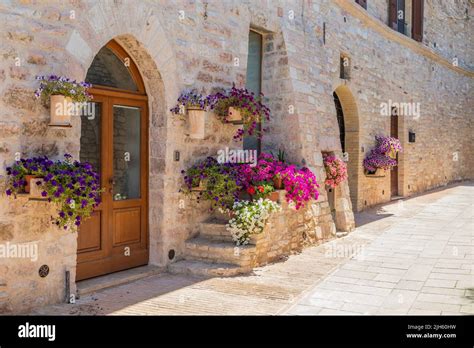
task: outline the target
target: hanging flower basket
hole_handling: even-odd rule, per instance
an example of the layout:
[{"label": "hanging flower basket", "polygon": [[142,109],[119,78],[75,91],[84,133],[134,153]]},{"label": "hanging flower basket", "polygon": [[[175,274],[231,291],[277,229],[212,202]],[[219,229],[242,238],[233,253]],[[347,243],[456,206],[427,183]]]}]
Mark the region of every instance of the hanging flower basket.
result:
[{"label": "hanging flower basket", "polygon": [[332,188],[336,187],[348,178],[347,170],[347,166],[342,160],[338,158],[334,155],[324,154],[323,157],[323,162],[325,167],[326,173],[326,177],[325,184]]},{"label": "hanging flower basket", "polygon": [[211,109],[224,123],[239,124],[244,126],[239,128],[234,135],[234,140],[239,141],[243,140],[244,136],[254,136],[262,140],[263,134],[268,130],[264,126],[265,122],[270,121],[270,109],[262,103],[263,98],[263,94],[258,96],[246,89],[238,88],[234,85],[231,90],[212,94],[207,97]]},{"label": "hanging flower basket", "polygon": [[202,179],[199,181],[199,185],[191,188],[191,191],[201,192],[206,190],[207,186],[208,179]]},{"label": "hanging flower basket", "polygon": [[397,155],[397,151],[395,149],[391,148],[392,149],[388,152],[388,156],[393,159],[396,159]]},{"label": "hanging flower basket", "polygon": [[11,167],[6,167],[7,177],[7,188],[5,193],[16,198],[18,194],[26,191],[24,186],[29,185],[28,190],[31,198],[41,198],[56,204],[58,209],[58,214],[54,219],[54,223],[59,227],[66,229],[73,226],[79,226],[81,222],[88,218],[101,201],[101,194],[104,190],[100,186],[99,175],[93,171],[91,163],[72,161],[72,155],[64,154],[65,160],[52,161],[45,156],[17,160]]},{"label": "hanging flower basket", "polygon": [[[363,162],[364,169],[367,176],[385,176],[385,170],[390,170],[398,164],[396,159],[398,151],[402,151],[402,148],[398,139],[392,137],[376,136],[376,147],[372,149]],[[384,175],[379,175],[378,171],[379,169],[384,171]]]},{"label": "hanging flower basket", "polygon": [[237,108],[231,107],[229,107],[228,112],[227,121],[234,124],[243,124],[243,120],[241,112],[241,110]]},{"label": "hanging flower basket", "polygon": [[72,98],[61,95],[50,95],[50,126],[70,126],[71,122],[72,110]]},{"label": "hanging flower basket", "polygon": [[192,106],[187,108],[189,127],[189,137],[192,139],[196,139],[200,140],[204,139],[205,135],[205,121],[206,111],[197,106],[192,108]]},{"label": "hanging flower basket", "polygon": [[29,192],[30,194],[30,198],[39,199],[47,199],[41,194],[44,190],[44,179],[42,178],[33,178],[35,179],[31,179]]},{"label": "hanging flower basket", "polygon": [[92,85],[86,82],[78,82],[62,76],[51,75],[47,76],[37,76],[36,79],[40,81],[40,86],[35,92],[35,98],[41,98],[46,105],[49,98],[50,110],[50,126],[71,127],[71,117],[74,110],[78,109],[93,98],[87,91]]},{"label": "hanging flower basket", "polygon": [[38,176],[34,175],[25,175],[24,180],[25,180],[24,191],[26,193],[30,193],[31,184],[31,180],[34,179],[39,178]]}]

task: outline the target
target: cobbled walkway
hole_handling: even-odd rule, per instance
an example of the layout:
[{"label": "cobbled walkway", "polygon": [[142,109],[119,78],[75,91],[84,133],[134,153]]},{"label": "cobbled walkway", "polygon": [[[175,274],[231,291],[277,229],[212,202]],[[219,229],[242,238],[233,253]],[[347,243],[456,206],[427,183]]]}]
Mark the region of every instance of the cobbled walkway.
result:
[{"label": "cobbled walkway", "polygon": [[93,293],[80,299],[74,304],[64,304],[45,307],[32,314],[87,315],[93,314],[130,315],[219,315],[223,314],[244,315],[264,315],[389,314],[474,314],[474,187],[472,183],[464,183],[406,200],[399,200],[356,215],[357,229],[347,236],[321,245],[308,248],[299,254],[290,256],[287,260],[257,269],[251,275],[228,278],[215,278],[209,279],[163,274]]}]

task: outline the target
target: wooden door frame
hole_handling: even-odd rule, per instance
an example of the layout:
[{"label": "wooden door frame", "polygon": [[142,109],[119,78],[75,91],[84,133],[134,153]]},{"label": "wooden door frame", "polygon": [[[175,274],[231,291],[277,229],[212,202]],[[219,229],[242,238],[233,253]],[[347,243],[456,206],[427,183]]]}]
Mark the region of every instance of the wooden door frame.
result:
[{"label": "wooden door frame", "polygon": [[[396,158],[397,162],[397,166],[393,168],[390,172],[390,196],[391,198],[400,196],[400,185],[399,181],[400,171],[398,165],[400,161],[400,157],[398,152]],[[400,117],[397,110],[392,109],[390,117],[390,136],[393,137],[399,138],[399,129]],[[396,193],[392,192],[393,185],[396,181]]]},{"label": "wooden door frame", "polygon": [[[101,128],[101,174],[101,185],[108,193],[102,196],[103,200],[98,208],[102,213],[101,224],[101,244],[106,247],[98,254],[78,253],[77,264],[87,264],[87,269],[83,269],[75,275],[77,281],[94,277],[96,273],[104,275],[125,269],[136,267],[143,263],[144,257],[149,263],[149,196],[148,192],[149,176],[149,114],[146,100],[129,99],[125,94],[119,98],[115,92],[96,90],[100,93],[94,93],[94,99],[102,103],[102,111],[100,124]],[[113,241],[114,233],[113,215],[115,209],[126,208],[136,200],[113,201],[113,194],[109,191],[114,189],[109,180],[113,175],[113,131],[113,109],[114,105],[136,106],[142,108],[142,117],[140,125],[140,200],[143,200],[140,231],[143,231],[144,240],[140,240],[140,250],[134,253],[131,247],[131,253],[126,262],[122,260],[113,260],[120,253]],[[103,162],[112,164],[111,168],[103,168]],[[104,204],[110,205],[110,209],[104,209]],[[105,116],[109,111],[111,116]],[[111,263],[104,263],[108,259]]]}]

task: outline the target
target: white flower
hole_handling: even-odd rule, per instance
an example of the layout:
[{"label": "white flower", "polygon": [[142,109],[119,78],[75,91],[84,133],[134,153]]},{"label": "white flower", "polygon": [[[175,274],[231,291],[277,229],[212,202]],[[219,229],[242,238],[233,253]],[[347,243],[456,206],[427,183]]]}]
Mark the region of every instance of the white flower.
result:
[{"label": "white flower", "polygon": [[227,230],[231,232],[232,238],[238,245],[244,245],[248,243],[251,235],[263,232],[266,222],[270,216],[270,213],[281,210],[281,206],[275,202],[261,198],[257,201],[243,201],[235,202],[233,206],[233,210],[236,216],[227,223]]}]

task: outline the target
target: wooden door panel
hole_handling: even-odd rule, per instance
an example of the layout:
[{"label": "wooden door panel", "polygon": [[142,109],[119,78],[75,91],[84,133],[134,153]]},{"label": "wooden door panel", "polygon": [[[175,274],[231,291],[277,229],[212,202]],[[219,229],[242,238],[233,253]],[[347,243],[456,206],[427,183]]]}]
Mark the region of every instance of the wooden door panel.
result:
[{"label": "wooden door panel", "polygon": [[115,209],[113,214],[114,218],[114,222],[113,245],[114,247],[119,245],[140,242],[141,238],[141,210],[139,206],[135,208],[123,209]]},{"label": "wooden door panel", "polygon": [[78,254],[86,252],[95,251],[100,250],[102,245],[101,241],[102,237],[101,218],[101,211],[94,211],[90,218],[85,220],[79,230],[78,237]]}]

